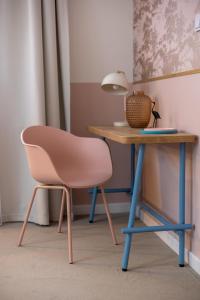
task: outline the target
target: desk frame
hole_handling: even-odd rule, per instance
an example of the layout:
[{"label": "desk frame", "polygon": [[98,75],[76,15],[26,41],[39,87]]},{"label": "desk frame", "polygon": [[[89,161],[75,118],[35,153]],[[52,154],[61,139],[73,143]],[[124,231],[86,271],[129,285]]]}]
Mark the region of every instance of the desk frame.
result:
[{"label": "desk frame", "polygon": [[[178,142],[179,146],[179,220],[177,224],[172,223],[163,216],[156,211],[150,206],[144,203],[139,207],[146,211],[163,224],[159,226],[139,227],[139,228],[134,226],[135,224],[136,210],[138,203],[139,191],[141,186],[143,165],[145,149],[145,144],[139,144],[137,162],[135,171],[135,144],[131,144],[131,188],[125,188],[111,189],[109,188],[105,189],[105,193],[128,192],[131,194],[131,203],[128,223],[127,227],[122,229],[122,233],[126,235],[125,239],[124,250],[122,260],[122,271],[127,271],[129,258],[131,247],[132,242],[133,234],[146,232],[169,231],[173,231],[177,233],[179,237],[179,251],[178,262],[180,267],[184,267],[185,255],[185,230],[191,230],[194,226],[190,223],[185,225],[185,175],[186,153],[186,142]],[[92,223],[94,219],[95,208],[97,195],[100,191],[96,188],[93,189],[92,204],[90,214],[89,222]],[[105,139],[105,135],[103,138]]]}]

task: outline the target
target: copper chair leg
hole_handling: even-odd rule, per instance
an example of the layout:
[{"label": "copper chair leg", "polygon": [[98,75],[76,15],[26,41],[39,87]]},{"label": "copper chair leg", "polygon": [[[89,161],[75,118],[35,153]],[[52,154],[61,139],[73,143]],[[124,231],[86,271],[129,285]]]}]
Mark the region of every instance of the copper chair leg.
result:
[{"label": "copper chair leg", "polygon": [[25,219],[21,230],[18,242],[18,246],[22,246],[21,245],[25,231],[29,217],[31,210],[36,194],[38,187],[35,187],[33,191],[32,198],[30,204],[29,204]]},{"label": "copper chair leg", "polygon": [[70,196],[71,210],[71,221],[74,221],[74,215],[73,204],[72,193],[72,189],[70,189],[69,192]]},{"label": "copper chair leg", "polygon": [[69,263],[72,264],[73,262],[73,255],[72,251],[73,253],[72,246],[72,239],[71,222],[71,205],[70,194],[67,188],[65,188],[66,194],[67,213],[67,230],[68,246],[68,251]]},{"label": "copper chair leg", "polygon": [[58,232],[59,233],[61,233],[62,225],[64,211],[65,199],[65,195],[66,193],[64,189],[63,190],[62,195],[61,206],[59,219]]},{"label": "copper chair leg", "polygon": [[106,213],[107,216],[110,229],[113,242],[114,245],[117,245],[118,244],[117,241],[115,233],[113,228],[112,221],[109,210],[109,208],[105,195],[103,186],[100,186],[102,198],[104,205]]}]

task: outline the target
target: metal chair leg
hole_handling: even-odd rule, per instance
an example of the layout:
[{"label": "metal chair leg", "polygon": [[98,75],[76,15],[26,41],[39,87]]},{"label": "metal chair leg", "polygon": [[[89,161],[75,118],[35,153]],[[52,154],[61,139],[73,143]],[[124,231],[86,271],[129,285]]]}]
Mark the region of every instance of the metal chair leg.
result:
[{"label": "metal chair leg", "polygon": [[66,196],[67,212],[67,231],[68,247],[68,253],[69,263],[72,264],[73,262],[73,257],[72,242],[72,238],[71,221],[71,205],[70,194],[67,188],[65,188]]},{"label": "metal chair leg", "polygon": [[21,246],[23,238],[26,228],[27,224],[30,214],[31,210],[36,194],[38,187],[35,187],[33,191],[32,197],[29,205],[28,208],[24,222],[21,230],[18,242],[18,246]]},{"label": "metal chair leg", "polygon": [[64,211],[65,199],[65,190],[63,189],[62,195],[61,206],[59,219],[58,232],[59,233],[61,233],[62,225]]},{"label": "metal chair leg", "polygon": [[106,213],[107,216],[110,229],[113,242],[114,245],[117,245],[118,244],[117,241],[115,233],[113,228],[111,216],[109,211],[109,207],[106,199],[104,190],[103,186],[100,186],[102,197],[102,198],[104,205]]},{"label": "metal chair leg", "polygon": [[72,189],[70,188],[69,192],[70,196],[71,210],[71,220],[73,223],[74,219],[74,215],[73,202],[73,198]]}]

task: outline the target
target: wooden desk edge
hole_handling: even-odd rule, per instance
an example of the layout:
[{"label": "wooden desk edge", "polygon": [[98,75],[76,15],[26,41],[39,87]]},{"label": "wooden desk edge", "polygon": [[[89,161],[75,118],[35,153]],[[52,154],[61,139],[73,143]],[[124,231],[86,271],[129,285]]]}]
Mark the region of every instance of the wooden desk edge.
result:
[{"label": "wooden desk edge", "polygon": [[94,126],[88,126],[88,131],[99,136],[104,137],[119,143],[126,144],[161,144],[166,143],[164,144],[181,143],[196,143],[198,139],[198,137],[199,136],[188,133],[180,133],[182,132],[175,134],[152,134],[144,135],[136,134],[133,136],[129,136],[121,135],[117,134],[117,129],[113,127],[112,131],[112,127]]}]

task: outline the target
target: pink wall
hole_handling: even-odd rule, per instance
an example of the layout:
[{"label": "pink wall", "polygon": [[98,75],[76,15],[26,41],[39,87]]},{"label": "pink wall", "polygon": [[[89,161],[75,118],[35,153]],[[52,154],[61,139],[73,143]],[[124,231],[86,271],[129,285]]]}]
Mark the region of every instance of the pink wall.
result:
[{"label": "pink wall", "polygon": [[[82,1],[78,0],[69,0],[69,18],[70,40],[70,65],[71,87],[71,127],[72,133],[82,136],[88,136],[90,135],[87,129],[87,125],[111,125],[113,121],[118,121],[123,120],[123,99],[120,97],[115,97],[106,93],[101,90],[101,81],[106,74],[119,70],[124,70],[129,80],[132,81],[132,57],[133,53],[132,38],[133,33],[132,28],[132,0],[120,1],[122,0],[86,0]],[[108,184],[113,187],[119,186],[124,187],[129,186],[129,179],[130,175],[129,166],[129,147],[115,143],[110,144],[114,166],[114,172],[112,180]],[[88,204],[89,199],[87,191],[82,190],[74,193],[74,198],[75,204]],[[119,202],[130,201],[127,194],[109,195],[108,198],[111,202]]]},{"label": "pink wall", "polygon": [[[174,127],[181,130],[190,132],[200,136],[200,119],[199,114],[200,110],[199,93],[200,74],[174,78],[141,84],[136,84],[134,89],[140,89],[144,90],[146,94],[155,96],[159,104],[159,111],[162,117],[159,123],[160,127]],[[147,152],[145,163],[144,181],[143,190],[143,197],[164,212],[173,219],[177,221],[178,209],[178,149],[174,146],[149,146]],[[188,146],[187,151],[187,187],[186,191],[187,201],[186,207],[187,211],[186,219],[195,224],[195,230],[192,237],[191,251],[200,258],[200,168],[200,148],[198,143],[192,147]]]},{"label": "pink wall", "polygon": [[[131,52],[132,34],[130,33],[131,23],[129,19],[132,8],[129,1],[124,2],[115,0],[109,1],[110,7],[106,6],[107,0],[98,1],[90,0],[81,2],[84,9],[80,9],[80,1],[76,0],[71,0],[70,4],[71,62],[71,120],[72,132],[78,135],[85,136],[90,135],[87,130],[87,125],[111,125],[113,121],[122,120],[122,101],[113,96],[107,94],[101,90],[100,83],[105,74],[119,69],[126,70],[130,82],[132,74],[132,56]],[[200,122],[199,113],[200,109],[199,98],[199,90],[200,74],[174,78],[141,84],[136,84],[135,89],[144,90],[146,94],[157,97],[158,108],[162,118],[159,125],[166,127],[175,127],[180,130],[185,130],[200,135]],[[144,169],[143,195],[145,199],[161,210],[176,222],[178,213],[178,151],[177,146],[167,146],[148,146]],[[193,147],[187,147],[187,187],[186,191],[187,201],[186,205],[187,213],[186,219],[193,222],[196,227],[192,237],[191,249],[194,254],[200,257],[200,175],[200,149],[198,144]],[[128,146],[110,143],[114,166],[114,175],[108,186],[119,186],[126,187],[129,183],[129,159],[130,159]],[[102,25],[101,14],[108,29],[112,25],[116,28],[121,24],[118,20],[123,18],[124,32],[120,37],[120,44],[116,30],[112,31],[112,47],[110,47],[110,33]],[[88,192],[78,191],[74,198],[76,204],[88,204]],[[109,195],[110,201],[128,201],[129,197],[125,194],[119,195]],[[92,20],[88,18],[88,14],[97,16]],[[111,8],[115,2],[115,11]],[[94,32],[98,28],[98,34]],[[96,34],[96,39],[92,38]]]},{"label": "pink wall", "polygon": [[171,74],[200,68],[199,52],[200,46],[200,32],[196,32],[194,29],[195,15],[200,13],[200,1],[194,0],[157,0],[147,0],[143,1],[133,0],[133,4],[134,10],[133,15],[134,45],[134,66],[133,75],[134,81]]},{"label": "pink wall", "polygon": [[[112,121],[118,121],[123,120],[123,98],[107,94],[101,88],[99,83],[71,83],[71,132],[80,136],[91,136],[87,129],[88,125],[112,125]],[[111,149],[113,165],[113,176],[109,183],[109,187],[129,187],[130,169],[129,164],[130,154],[129,147],[110,142],[109,143]],[[87,191],[80,190],[82,191],[76,192],[74,198],[75,200],[75,204],[88,204],[88,200],[89,200]],[[110,194],[108,197],[110,201],[115,202],[129,201],[129,198],[127,194]]]},{"label": "pink wall", "polygon": [[[192,69],[199,68],[200,32],[194,32],[194,23],[195,15],[200,11],[200,2],[193,0],[189,1],[185,0],[181,1],[176,0],[172,1],[168,0],[154,1],[149,0],[145,1],[132,0],[134,9],[133,13],[134,59],[134,80],[146,79]],[[156,97],[158,105],[158,109],[162,118],[157,126],[166,127],[174,127],[178,129],[200,135],[200,122],[199,113],[200,109],[199,94],[199,90],[200,74],[154,81],[141,84],[135,84],[136,89],[144,90],[146,94]],[[166,214],[176,222],[178,214],[178,171],[179,163],[177,146],[167,146],[148,146],[144,169],[143,188],[143,197],[153,205]],[[192,235],[191,244],[191,250],[196,256],[200,257],[200,171],[200,148],[198,142],[196,145],[187,147],[186,195],[186,220],[195,224],[195,230]]]}]

